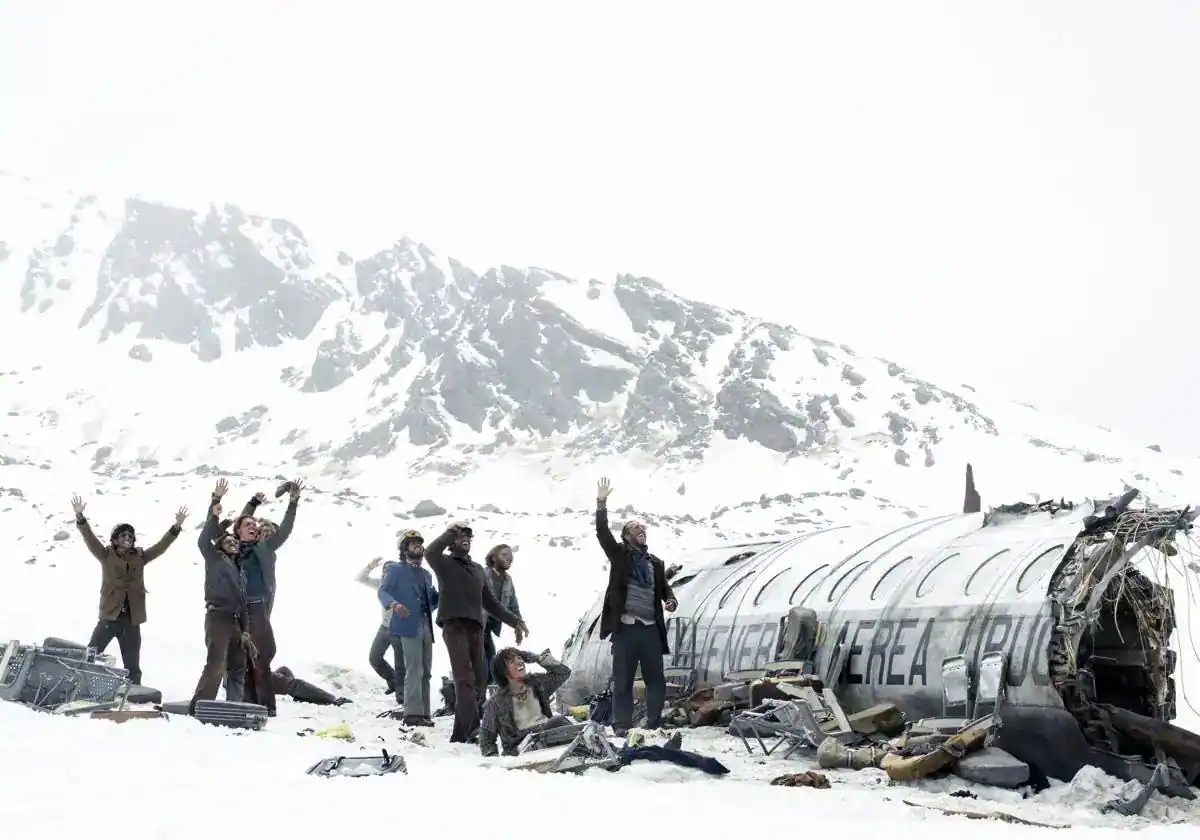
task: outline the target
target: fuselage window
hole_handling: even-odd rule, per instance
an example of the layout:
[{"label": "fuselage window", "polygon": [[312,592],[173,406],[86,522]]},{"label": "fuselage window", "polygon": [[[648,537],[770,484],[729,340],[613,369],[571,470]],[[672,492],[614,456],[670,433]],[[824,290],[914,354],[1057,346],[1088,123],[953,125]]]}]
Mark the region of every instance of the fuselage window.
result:
[{"label": "fuselage window", "polygon": [[1016,587],[1018,592],[1024,592],[1038,582],[1052,569],[1056,567],[1061,558],[1060,555],[1064,547],[1063,545],[1056,545],[1036,557],[1026,568],[1018,579]]},{"label": "fuselage window", "polygon": [[[999,558],[1009,553],[1009,549],[1005,549],[984,560],[973,572],[966,582],[964,589],[965,594],[970,595],[976,594],[989,582],[989,578],[994,578],[994,573],[998,567],[994,562]],[[990,567],[990,573],[986,575],[981,575],[984,569]]]},{"label": "fuselage window", "polygon": [[696,576],[694,573],[690,575],[685,575],[673,581],[669,582],[672,588],[676,589],[694,580]]},{"label": "fuselage window", "polygon": [[930,592],[934,588],[935,580],[939,571],[943,569],[949,561],[960,556],[956,553],[944,558],[936,563],[924,576],[918,585],[916,592],[916,597],[922,597]]},{"label": "fuselage window", "polygon": [[898,571],[913,559],[910,555],[897,562],[886,570],[877,582],[871,592],[870,599],[874,600],[891,594],[896,588],[902,578]]},{"label": "fuselage window", "polygon": [[724,607],[726,603],[735,592],[751,577],[755,574],[754,570],[746,573],[736,580],[733,585],[729,588],[721,598],[718,604],[718,610]]},{"label": "fuselage window", "polygon": [[598,614],[589,627],[587,634],[588,639],[593,635],[600,620],[602,613]]},{"label": "fuselage window", "polygon": [[[803,578],[800,582],[794,589],[789,600],[789,605],[795,605],[798,600],[802,600],[811,592],[812,588],[824,578],[823,572],[829,568],[827,564],[823,564],[815,569]],[[818,579],[817,575],[821,575]]]},{"label": "fuselage window", "polygon": [[758,606],[763,599],[767,589],[784,574],[790,570],[788,568],[784,568],[771,577],[759,590],[753,601],[753,605]]},{"label": "fuselage window", "polygon": [[723,566],[730,566],[743,561],[753,556],[758,552],[752,551],[745,551],[737,554],[724,561]]},{"label": "fuselage window", "polygon": [[838,599],[845,591],[853,581],[857,579],[856,573],[867,565],[867,561],[863,561],[846,571],[837,581],[827,597],[827,601],[831,603]]}]

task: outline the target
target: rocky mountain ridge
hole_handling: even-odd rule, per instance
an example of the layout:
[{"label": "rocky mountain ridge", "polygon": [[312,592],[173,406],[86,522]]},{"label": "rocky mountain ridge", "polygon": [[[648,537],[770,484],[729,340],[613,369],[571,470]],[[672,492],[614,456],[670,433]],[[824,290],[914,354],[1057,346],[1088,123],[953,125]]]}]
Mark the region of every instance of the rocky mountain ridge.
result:
[{"label": "rocky mountain ridge", "polygon": [[[52,318],[103,348],[121,348],[130,370],[141,365],[167,376],[254,359],[257,380],[271,379],[236,411],[213,416],[208,447],[268,447],[302,469],[346,469],[380,459],[399,459],[413,471],[460,477],[484,461],[516,452],[541,462],[621,457],[649,469],[679,472],[768,464],[781,471],[801,461],[823,474],[821,491],[865,494],[881,469],[909,475],[947,462],[958,475],[964,458],[1000,440],[1040,463],[1109,466],[1105,484],[1147,473],[1139,446],[1110,451],[1101,432],[1090,430],[1098,444],[1039,428],[1035,411],[1014,422],[1013,406],[996,414],[966,385],[942,388],[887,360],[859,356],[850,347],[679,295],[650,278],[622,274],[611,283],[575,280],[547,269],[502,266],[479,273],[406,237],[367,257],[320,250],[291,221],[255,216],[229,204],[194,212],[137,198],[111,203],[94,196],[50,195],[33,183],[0,174],[0,285],[22,320]],[[95,470],[135,472],[162,458],[98,443],[87,453]],[[3,360],[14,377],[36,378],[13,359]],[[196,413],[215,410],[198,399]],[[297,407],[282,417],[278,403]]]}]

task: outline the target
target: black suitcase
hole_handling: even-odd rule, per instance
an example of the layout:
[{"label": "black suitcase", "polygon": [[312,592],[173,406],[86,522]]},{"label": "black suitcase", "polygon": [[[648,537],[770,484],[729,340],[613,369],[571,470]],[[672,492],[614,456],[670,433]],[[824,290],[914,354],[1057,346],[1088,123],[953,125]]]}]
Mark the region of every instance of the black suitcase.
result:
[{"label": "black suitcase", "polygon": [[[199,700],[196,704],[194,717],[202,723],[233,728],[252,730],[261,730],[267,725],[268,715],[266,707],[257,704],[211,700]],[[188,714],[188,702],[169,702],[161,704],[161,709],[170,714]]]}]

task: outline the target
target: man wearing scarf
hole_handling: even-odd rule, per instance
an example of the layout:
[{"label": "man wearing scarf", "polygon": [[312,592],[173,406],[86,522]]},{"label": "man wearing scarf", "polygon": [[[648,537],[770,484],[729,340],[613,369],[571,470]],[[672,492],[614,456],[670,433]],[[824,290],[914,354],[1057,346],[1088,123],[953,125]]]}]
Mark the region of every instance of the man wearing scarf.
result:
[{"label": "man wearing scarf", "polygon": [[608,524],[607,499],[611,492],[611,483],[605,478],[598,483],[595,521],[598,540],[609,561],[609,579],[601,615],[600,639],[612,637],[613,709],[613,733],[622,738],[632,725],[634,677],[640,664],[646,691],[648,728],[659,728],[666,691],[663,659],[669,650],[663,609],[672,613],[678,604],[668,582],[664,563],[648,550],[645,526],[635,521],[627,522],[622,529],[620,543],[614,537]]}]

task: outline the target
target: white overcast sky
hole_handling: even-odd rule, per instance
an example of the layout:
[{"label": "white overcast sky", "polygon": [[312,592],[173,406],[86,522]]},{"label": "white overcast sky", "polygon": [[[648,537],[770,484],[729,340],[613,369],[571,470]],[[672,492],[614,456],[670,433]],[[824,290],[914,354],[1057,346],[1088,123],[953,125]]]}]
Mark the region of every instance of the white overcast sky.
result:
[{"label": "white overcast sky", "polygon": [[478,268],[493,264],[541,265],[583,278],[627,272],[653,276],[681,293],[793,324],[805,331],[898,361],[950,387],[962,381],[1176,449],[1200,452],[1192,431],[1200,420],[1194,337],[1200,246],[1200,2],[981,2],[652,2],[454,2],[211,0],[205,3],[72,0],[5,0],[0,7],[0,167],[98,190],[200,205],[214,199],[294,220],[320,245],[366,255],[406,233]]}]

